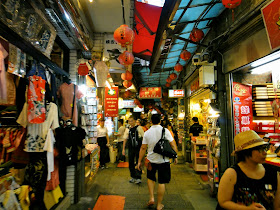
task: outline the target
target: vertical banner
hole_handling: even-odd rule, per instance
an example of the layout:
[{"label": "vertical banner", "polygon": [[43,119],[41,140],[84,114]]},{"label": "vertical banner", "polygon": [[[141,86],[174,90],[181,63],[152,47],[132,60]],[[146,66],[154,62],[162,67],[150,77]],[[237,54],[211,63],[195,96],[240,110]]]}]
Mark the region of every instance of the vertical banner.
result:
[{"label": "vertical banner", "polygon": [[107,87],[105,87],[105,117],[117,117],[118,115],[118,87],[113,87],[110,89]]},{"label": "vertical banner", "polygon": [[250,86],[235,82],[233,82],[232,97],[233,95],[233,103],[234,123],[234,127],[235,135],[236,135],[241,132],[245,131],[250,130],[253,128],[253,122],[252,124],[253,119],[252,100],[252,87]]}]

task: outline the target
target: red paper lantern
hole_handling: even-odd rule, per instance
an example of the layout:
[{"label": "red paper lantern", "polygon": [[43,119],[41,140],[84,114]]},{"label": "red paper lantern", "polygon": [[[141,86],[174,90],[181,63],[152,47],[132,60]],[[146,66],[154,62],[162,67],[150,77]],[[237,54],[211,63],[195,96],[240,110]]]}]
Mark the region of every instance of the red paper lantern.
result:
[{"label": "red paper lantern", "polygon": [[86,63],[80,63],[78,69],[78,74],[82,76],[84,76],[88,75],[89,71],[89,69]]},{"label": "red paper lantern", "polygon": [[130,65],[134,63],[134,57],[132,53],[128,51],[124,51],[123,53],[119,55],[118,59],[120,63],[121,64],[125,66],[126,66]]},{"label": "red paper lantern", "polygon": [[142,109],[144,107],[142,106],[144,105],[140,104],[137,106]]},{"label": "red paper lantern", "polygon": [[129,98],[132,94],[133,93],[129,90],[126,90],[123,95],[124,98]]},{"label": "red paper lantern", "polygon": [[169,76],[166,80],[167,83],[171,83],[172,81],[172,80]]},{"label": "red paper lantern", "polygon": [[190,39],[194,42],[199,42],[204,36],[204,32],[202,30],[195,28],[194,28],[191,33],[190,35]]},{"label": "red paper lantern", "polygon": [[171,73],[169,77],[173,80],[177,79],[177,74],[176,73],[172,73],[172,75]]},{"label": "red paper lantern", "polygon": [[174,71],[181,72],[183,70],[183,66],[179,63],[177,63],[174,68],[176,70]]},{"label": "red paper lantern", "polygon": [[141,104],[139,100],[138,99],[134,99],[134,103],[139,106]]},{"label": "red paper lantern", "polygon": [[180,54],[180,58],[185,61],[191,58],[191,53],[189,51],[185,50]]},{"label": "red paper lantern", "polygon": [[242,0],[222,0],[222,3],[226,8],[233,9],[240,5]]},{"label": "red paper lantern", "polygon": [[121,78],[124,80],[132,80],[133,76],[133,74],[127,70],[126,72],[121,74]]},{"label": "red paper lantern", "polygon": [[131,45],[133,43],[135,36],[133,30],[126,25],[122,25],[114,31],[114,37],[115,41],[121,45],[123,47],[125,47],[127,45]]},{"label": "red paper lantern", "polygon": [[170,87],[172,85],[170,83],[166,83],[165,85],[166,87]]},{"label": "red paper lantern", "polygon": [[123,81],[123,86],[126,88],[130,88],[128,87],[132,86],[132,82],[128,80],[124,80],[126,81]]}]

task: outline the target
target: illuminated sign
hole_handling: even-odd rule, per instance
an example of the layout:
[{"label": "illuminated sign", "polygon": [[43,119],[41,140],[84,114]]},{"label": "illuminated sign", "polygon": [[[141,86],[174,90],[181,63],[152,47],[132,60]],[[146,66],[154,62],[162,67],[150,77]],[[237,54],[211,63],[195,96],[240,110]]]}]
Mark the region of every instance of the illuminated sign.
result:
[{"label": "illuminated sign", "polygon": [[185,93],[184,89],[179,89],[171,90],[173,89],[170,90],[169,88],[168,93],[168,97],[171,98],[178,98],[185,97]]},{"label": "illuminated sign", "polygon": [[142,99],[151,99],[162,98],[162,94],[161,87],[141,87],[139,93],[139,98]]},{"label": "illuminated sign", "polygon": [[136,107],[136,103],[135,105],[134,100],[123,100],[123,108],[132,108]]},{"label": "illuminated sign", "polygon": [[133,111],[134,112],[144,112],[144,106],[141,108],[139,108],[138,106],[134,108]]}]

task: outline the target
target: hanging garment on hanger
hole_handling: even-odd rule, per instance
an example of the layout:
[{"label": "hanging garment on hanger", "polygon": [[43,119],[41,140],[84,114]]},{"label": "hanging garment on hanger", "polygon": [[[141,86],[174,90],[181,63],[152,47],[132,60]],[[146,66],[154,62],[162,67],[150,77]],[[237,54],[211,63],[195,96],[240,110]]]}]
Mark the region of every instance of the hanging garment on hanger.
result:
[{"label": "hanging garment on hanger", "polygon": [[47,156],[48,172],[47,180],[48,182],[51,178],[51,172],[55,171],[54,170],[54,146],[55,140],[54,136],[53,131],[52,129],[49,129],[49,131],[47,135],[44,147],[44,151],[47,151]]},{"label": "hanging garment on hanger", "polygon": [[50,128],[55,129],[59,127],[58,118],[58,114],[57,105],[51,102],[48,106],[47,104],[46,113],[46,121],[40,124],[35,124],[29,123],[28,119],[27,118],[27,104],[26,102],[21,113],[17,121],[17,123],[18,123],[24,127],[27,127],[27,137],[25,143],[25,147],[24,151],[29,152],[44,152],[43,148],[44,146],[47,134]]},{"label": "hanging garment on hanger", "polygon": [[[77,85],[75,89],[75,94],[74,93],[74,84],[72,83],[70,84],[64,83],[59,87],[58,94],[58,98],[59,96],[62,100],[61,111],[63,115],[64,118],[71,118],[73,122],[73,123],[76,127],[78,123],[76,99],[79,99],[83,97],[82,91],[78,90]],[[74,100],[74,95],[75,95],[75,99]],[[72,108],[73,110],[73,115],[72,112]]]},{"label": "hanging garment on hanger", "polygon": [[39,76],[29,76],[29,84],[27,96],[28,104],[28,120],[30,123],[39,124],[44,122],[46,118],[45,99],[45,94],[46,90],[45,89],[45,85],[46,81]]},{"label": "hanging garment on hanger", "polygon": [[0,103],[6,103],[7,99],[7,95],[6,78],[6,74],[4,60],[8,55],[7,51],[4,48],[0,43]]}]

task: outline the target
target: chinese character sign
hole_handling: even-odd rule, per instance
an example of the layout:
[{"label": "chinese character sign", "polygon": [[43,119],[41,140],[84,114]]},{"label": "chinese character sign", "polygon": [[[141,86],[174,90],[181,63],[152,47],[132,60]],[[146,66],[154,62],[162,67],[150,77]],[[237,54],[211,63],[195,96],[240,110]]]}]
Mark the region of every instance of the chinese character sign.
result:
[{"label": "chinese character sign", "polygon": [[139,93],[139,98],[142,99],[151,99],[162,98],[162,94],[161,87],[141,87]]},{"label": "chinese character sign", "polygon": [[233,106],[234,120],[234,124],[235,136],[239,133],[244,131],[251,130],[253,126],[252,121],[253,121],[252,102],[252,87],[250,86],[235,82],[233,82],[233,91],[232,89],[233,95]]},{"label": "chinese character sign", "polygon": [[117,117],[118,115],[118,87],[113,87],[110,89],[107,87],[105,87],[105,117]]}]

